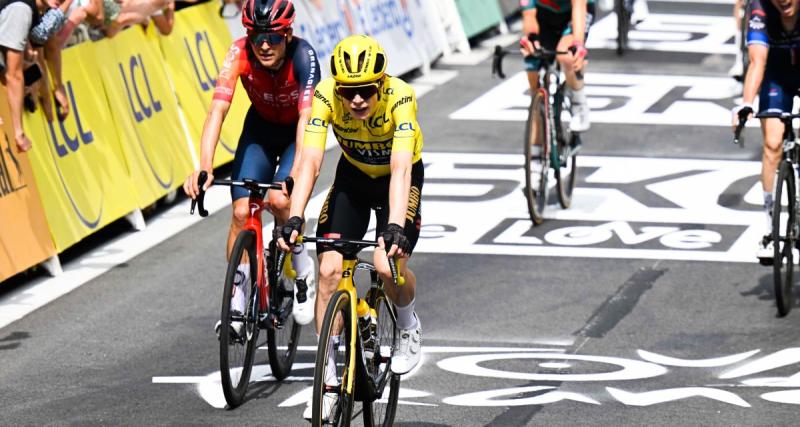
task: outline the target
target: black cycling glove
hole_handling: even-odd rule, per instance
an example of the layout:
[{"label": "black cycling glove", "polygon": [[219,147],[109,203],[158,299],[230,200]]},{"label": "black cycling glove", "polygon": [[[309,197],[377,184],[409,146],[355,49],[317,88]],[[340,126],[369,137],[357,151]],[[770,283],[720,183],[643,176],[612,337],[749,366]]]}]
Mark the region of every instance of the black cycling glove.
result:
[{"label": "black cycling glove", "polygon": [[392,245],[396,244],[406,255],[410,249],[410,243],[404,233],[404,228],[397,224],[393,223],[389,223],[383,232],[382,235],[384,242],[384,246],[387,252],[391,250]]},{"label": "black cycling glove", "polygon": [[298,216],[294,216],[289,218],[285,224],[281,228],[281,235],[286,243],[286,244],[290,244],[290,239],[293,231],[297,231],[298,235],[302,233],[302,228],[305,220]]}]

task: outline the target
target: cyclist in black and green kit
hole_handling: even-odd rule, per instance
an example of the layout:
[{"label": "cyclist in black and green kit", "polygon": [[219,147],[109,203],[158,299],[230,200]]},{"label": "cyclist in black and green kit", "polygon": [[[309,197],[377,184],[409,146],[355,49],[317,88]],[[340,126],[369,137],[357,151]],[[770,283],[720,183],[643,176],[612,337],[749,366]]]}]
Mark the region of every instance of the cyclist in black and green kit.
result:
[{"label": "cyclist in black and green kit", "polygon": [[[523,54],[530,55],[537,48],[544,48],[548,50],[568,51],[571,53],[558,56],[561,68],[565,72],[567,85],[570,91],[572,121],[569,128],[575,132],[584,132],[590,128],[589,109],[584,91],[583,75],[587,51],[584,44],[595,13],[595,0],[521,0],[523,17],[523,36],[521,43]],[[525,59],[530,87],[532,92],[538,87],[538,79],[539,59],[529,56]]]}]

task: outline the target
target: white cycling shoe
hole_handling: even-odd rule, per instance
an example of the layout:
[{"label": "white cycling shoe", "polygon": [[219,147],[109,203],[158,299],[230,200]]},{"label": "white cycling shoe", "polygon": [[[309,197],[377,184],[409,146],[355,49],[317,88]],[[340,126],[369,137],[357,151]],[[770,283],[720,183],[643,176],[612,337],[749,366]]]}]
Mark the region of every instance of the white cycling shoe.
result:
[{"label": "white cycling shoe", "polygon": [[770,236],[765,235],[758,243],[756,255],[762,265],[772,265],[774,261],[774,243]]},{"label": "white cycling shoe", "polygon": [[[299,279],[295,281],[295,285],[293,291],[294,299],[292,312],[295,322],[301,325],[307,325],[313,321],[315,312],[315,301],[316,295],[315,276],[313,272],[304,279]],[[299,301],[303,298],[303,302]]]},{"label": "white cycling shoe", "polygon": [[[335,393],[325,393],[323,396],[323,404],[321,421],[325,422],[329,420],[335,407],[338,400],[338,395]],[[303,414],[303,418],[307,420],[311,421],[313,416],[313,405],[312,400],[309,400]]]},{"label": "white cycling shoe", "polygon": [[417,320],[417,325],[411,329],[401,329],[399,332],[399,341],[395,350],[391,358],[391,371],[396,374],[400,375],[408,373],[417,366],[421,359],[421,323],[415,312]]},{"label": "white cycling shoe", "polygon": [[571,106],[571,111],[570,131],[578,133],[588,131],[591,125],[589,117],[590,109],[587,103],[583,102],[581,103],[573,102]]}]

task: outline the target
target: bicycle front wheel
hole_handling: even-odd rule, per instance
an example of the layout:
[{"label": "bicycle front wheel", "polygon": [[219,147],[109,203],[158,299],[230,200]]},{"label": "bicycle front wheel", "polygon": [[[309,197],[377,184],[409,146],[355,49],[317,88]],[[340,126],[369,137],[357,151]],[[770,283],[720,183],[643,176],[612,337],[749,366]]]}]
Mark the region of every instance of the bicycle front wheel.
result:
[{"label": "bicycle front wheel", "polygon": [[272,322],[267,330],[267,341],[269,362],[273,376],[279,381],[285,379],[290,373],[296,354],[301,329],[301,325],[297,324],[292,316],[294,283],[292,279],[285,278],[281,271],[277,271],[277,259],[274,255],[277,249],[274,240],[270,243],[270,254],[273,254],[267,262],[270,267],[269,278],[270,282],[269,293],[270,318]]},{"label": "bicycle front wheel", "polygon": [[370,307],[374,309],[376,314],[376,328],[373,347],[365,350],[366,356],[366,369],[374,387],[373,400],[364,400],[363,418],[365,427],[389,427],[393,425],[399,396],[400,382],[400,376],[391,372],[391,353],[396,341],[396,315],[394,309],[381,288],[372,288],[367,296],[367,301]]},{"label": "bicycle front wheel", "polygon": [[534,226],[543,223],[543,213],[547,204],[548,194],[548,188],[547,184],[549,168],[549,144],[550,134],[548,125],[546,105],[547,99],[545,92],[539,89],[532,98],[526,128],[524,145],[525,167],[526,178],[524,191],[526,196],[529,214]]},{"label": "bicycle front wheel", "polygon": [[566,120],[563,113],[569,111],[569,99],[562,91],[560,96],[561,100],[560,110],[557,115],[556,120],[559,130],[557,134],[557,151],[559,162],[559,167],[555,169],[556,186],[559,202],[562,208],[566,209],[571,206],[572,195],[576,180],[577,172],[576,159],[577,161],[577,152],[575,149],[579,144],[580,134],[571,132],[570,127],[570,122]]},{"label": "bicycle front wheel", "polygon": [[351,421],[354,398],[353,393],[348,393],[346,389],[347,377],[355,371],[354,367],[349,366],[350,354],[354,349],[350,348],[350,338],[352,334],[350,319],[351,301],[348,293],[344,291],[337,291],[330,299],[321,328],[315,366],[312,402],[312,426],[319,427],[324,425],[341,426],[349,426]]},{"label": "bicycle front wheel", "polygon": [[251,231],[243,231],[238,235],[233,248],[227,270],[225,281],[219,334],[221,383],[226,401],[230,408],[234,408],[243,402],[251,374],[259,330],[258,325],[258,303],[257,262],[255,244],[255,234]]},{"label": "bicycle front wheel", "polygon": [[772,233],[774,249],[773,268],[775,298],[779,316],[785,316],[792,308],[794,296],[793,288],[794,251],[796,246],[797,238],[795,177],[793,165],[786,160],[780,162],[773,212],[773,228]]}]

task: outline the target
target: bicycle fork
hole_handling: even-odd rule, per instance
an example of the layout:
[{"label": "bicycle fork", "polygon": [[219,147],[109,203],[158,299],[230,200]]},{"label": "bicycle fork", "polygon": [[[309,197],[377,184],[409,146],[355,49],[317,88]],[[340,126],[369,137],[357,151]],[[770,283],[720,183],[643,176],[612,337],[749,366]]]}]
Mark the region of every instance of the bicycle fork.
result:
[{"label": "bicycle fork", "polygon": [[348,346],[349,352],[347,368],[343,373],[342,381],[345,386],[345,391],[351,399],[354,396],[356,351],[357,347],[358,327],[357,320],[358,320],[356,308],[358,303],[358,298],[353,279],[353,276],[357,262],[357,259],[344,259],[342,277],[340,280],[337,290],[347,292],[349,300],[348,308],[349,312],[350,333]]}]

